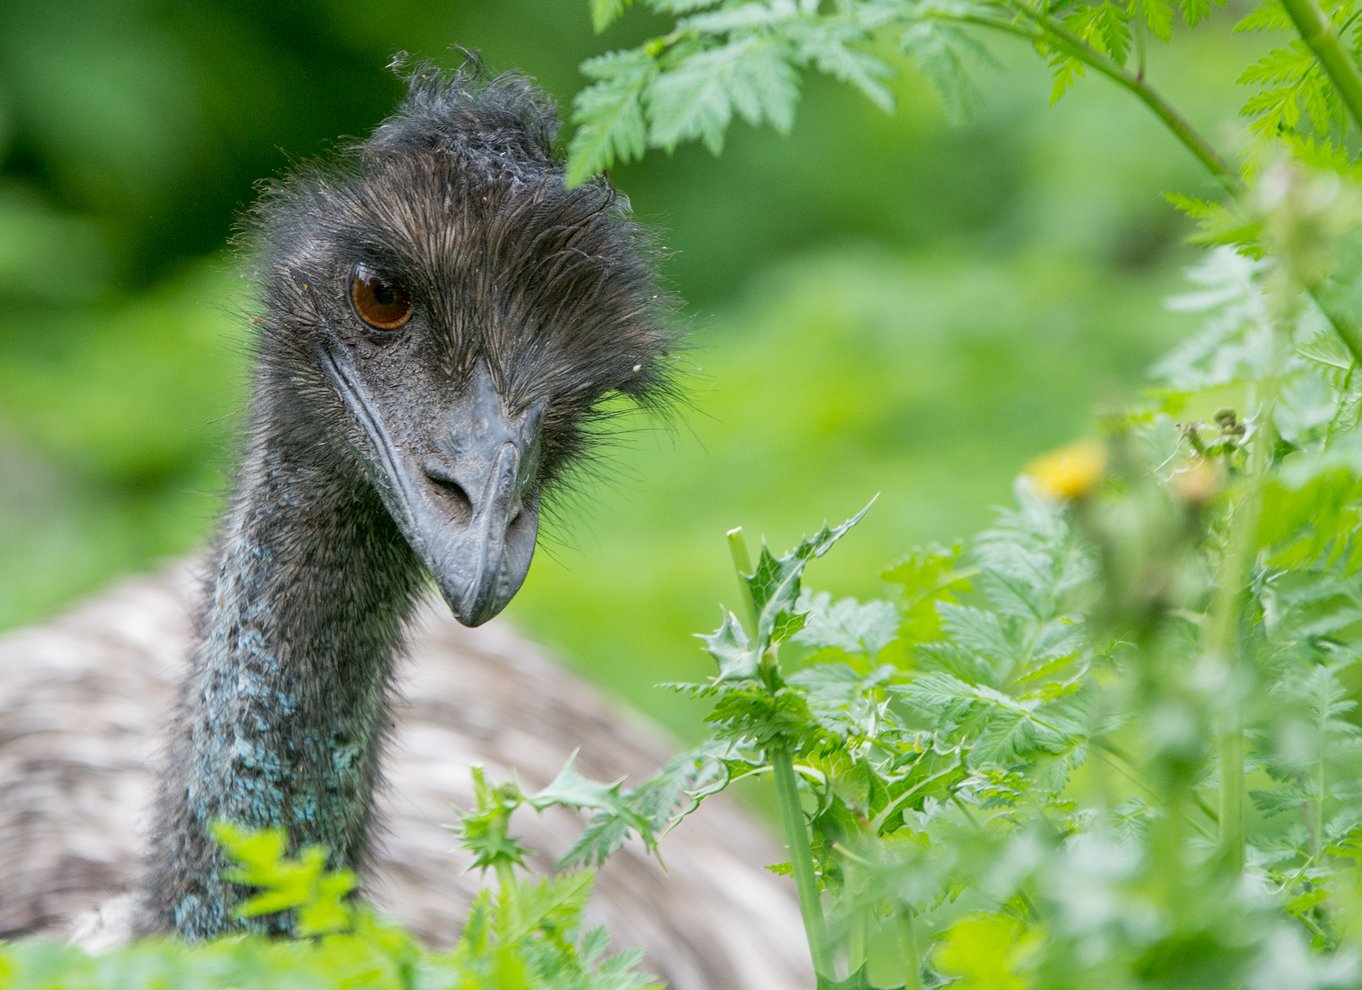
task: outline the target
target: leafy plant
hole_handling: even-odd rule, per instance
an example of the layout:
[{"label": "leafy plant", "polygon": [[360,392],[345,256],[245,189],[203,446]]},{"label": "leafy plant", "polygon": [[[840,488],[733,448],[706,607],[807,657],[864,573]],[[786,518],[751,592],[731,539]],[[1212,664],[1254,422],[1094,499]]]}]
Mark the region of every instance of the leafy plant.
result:
[{"label": "leafy plant", "polygon": [[[683,815],[721,780],[772,775],[804,921],[819,987],[1362,987],[1362,746],[1358,522],[1362,507],[1358,382],[1362,190],[1350,153],[1362,116],[1361,44],[1351,3],[1266,0],[1240,22],[1240,30],[1288,32],[1289,38],[1243,73],[1252,138],[1233,165],[1148,81],[1146,45],[1172,39],[1175,12],[1190,27],[1215,19],[1210,4],[1032,2],[643,0],[676,23],[667,35],[583,65],[592,83],[577,102],[573,175],[694,138],[717,152],[733,117],[786,129],[793,118],[800,70],[838,75],[887,110],[893,59],[904,55],[936,82],[957,117],[978,98],[965,73],[977,29],[1025,38],[1052,68],[1056,100],[1090,69],[1142,101],[1205,167],[1225,198],[1169,197],[1199,224],[1198,240],[1211,248],[1178,308],[1204,314],[1204,333],[1181,344],[1157,370],[1155,386],[1129,409],[1106,417],[1101,437],[1033,464],[1013,509],[969,549],[921,549],[884,573],[895,593],[880,602],[839,601],[799,592],[803,569],[855,523],[824,530],[783,558],[763,550],[755,568],[731,533],[744,604],[704,641],[718,668],[713,680],[679,688],[710,701],[712,738],[682,759],[709,763],[705,787],[675,802]],[[596,809],[592,829],[621,836],[640,815],[626,804]],[[629,5],[616,0],[592,4],[602,30]]]},{"label": "leafy plant", "polygon": [[0,946],[0,983],[9,990],[73,990],[85,987],[212,989],[235,986],[362,988],[376,990],[656,990],[658,985],[636,969],[641,952],[607,955],[608,936],[601,927],[582,932],[582,916],[594,880],[590,870],[534,880],[516,878],[512,867],[519,862],[515,844],[493,842],[477,823],[496,822],[501,804],[478,774],[478,808],[464,816],[464,835],[485,866],[495,867],[500,881],[498,891],[484,890],[473,902],[457,945],[448,952],[431,952],[403,928],[379,919],[368,906],[349,897],[357,882],[350,870],[328,871],[326,850],[311,846],[290,857],[282,831],[249,832],[218,822],[213,832],[236,864],[232,880],[258,889],[238,910],[245,917],[288,911],[296,912],[298,941],[272,940],[260,935],[226,938],[200,945],[172,940],[147,940],[113,953],[92,956],[74,947],[34,940]]}]

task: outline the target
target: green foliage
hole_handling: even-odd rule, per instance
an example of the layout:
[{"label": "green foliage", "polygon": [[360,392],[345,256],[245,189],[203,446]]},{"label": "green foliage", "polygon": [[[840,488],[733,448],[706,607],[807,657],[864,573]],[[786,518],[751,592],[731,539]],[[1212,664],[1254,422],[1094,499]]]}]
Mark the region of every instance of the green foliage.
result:
[{"label": "green foliage", "polygon": [[[868,0],[760,2],[728,0],[700,3],[642,0],[652,11],[675,16],[674,30],[636,47],[587,60],[581,68],[592,84],[579,94],[573,108],[577,131],[570,148],[569,180],[578,181],[614,163],[636,160],[650,147],[670,151],[683,142],[697,139],[717,155],[735,115],[753,125],[769,124],[782,133],[791,128],[800,93],[799,72],[814,71],[847,83],[885,112],[895,109],[888,83],[905,60],[933,84],[949,121],[964,122],[977,112],[981,97],[973,77],[976,68],[998,64],[967,28],[980,27],[1026,39],[1046,58],[1053,75],[1051,99],[1058,100],[1089,68],[1144,93],[1146,37],[1167,43],[1173,34],[1174,4],[1169,0],[1079,2],[1068,0]],[[1262,129],[1294,128],[1303,105],[1310,120],[1327,128],[1341,121],[1341,107],[1307,49],[1300,42],[1269,55],[1244,75],[1244,84],[1270,86],[1244,107]],[[591,7],[596,31],[606,30],[629,6],[624,0],[597,0]],[[1209,17],[1213,0],[1178,0],[1178,15],[1190,27]],[[1274,18],[1260,12],[1245,19],[1245,29],[1277,26]]]},{"label": "green foliage", "polygon": [[352,923],[352,913],[345,900],[357,885],[357,879],[350,870],[330,871],[326,870],[327,850],[316,846],[305,847],[294,860],[285,858],[287,839],[282,829],[249,833],[225,821],[215,824],[213,835],[238,865],[228,876],[232,882],[258,888],[258,892],[238,908],[239,917],[252,917],[284,911],[296,912],[296,932],[303,937],[321,935],[345,929]]},{"label": "green foliage", "polygon": [[[1359,589],[1362,461],[1358,456],[1362,187],[1348,151],[1362,122],[1362,75],[1353,7],[1280,0],[1250,12],[1240,29],[1293,32],[1242,74],[1256,142],[1234,167],[1146,80],[1145,42],[1173,37],[1172,4],[848,3],[704,4],[704,14],[678,16],[675,31],[637,50],[654,63],[639,101],[651,144],[647,95],[700,53],[722,50],[753,30],[777,48],[805,29],[829,37],[833,18],[860,18],[862,52],[925,20],[1025,36],[1052,67],[1055,97],[1090,68],[1139,97],[1226,190],[1226,198],[1169,197],[1197,221],[1210,252],[1176,308],[1201,315],[1203,330],[1169,354],[1145,400],[1106,417],[1103,442],[1038,461],[997,526],[974,540],[967,556],[931,547],[885,572],[900,593],[875,603],[769,593],[786,567],[797,585],[816,539],[783,559],[764,552],[754,569],[736,544],[746,618],[729,612],[705,644],[718,670],[710,681],[681,688],[709,702],[712,738],[695,751],[728,766],[772,773],[805,924],[819,987],[1354,987],[1362,984],[1361,790],[1362,594]],[[698,125],[659,144],[695,136],[717,150],[732,113],[691,105]],[[1207,2],[1181,5],[1189,28],[1210,17]],[[962,103],[968,90],[956,79],[945,90]],[[711,97],[686,81],[693,102]],[[791,652],[808,665],[788,673]]]},{"label": "green foliage", "polygon": [[[148,940],[115,952],[91,956],[76,948],[36,940],[0,946],[0,981],[7,990],[81,990],[87,988],[218,990],[223,987],[266,986],[283,990],[324,987],[375,990],[658,990],[658,985],[636,969],[641,952],[607,955],[608,937],[602,928],[582,929],[582,919],[594,878],[590,870],[534,880],[519,880],[508,867],[519,862],[519,844],[505,836],[504,827],[510,808],[509,791],[491,788],[480,771],[475,776],[480,807],[462,817],[466,845],[499,872],[500,890],[483,890],[473,901],[458,944],[449,952],[429,952],[409,933],[376,917],[370,908],[350,897],[356,882],[350,870],[328,871],[326,850],[311,846],[290,857],[282,831],[250,832],[219,822],[213,832],[235,863],[230,879],[258,890],[238,910],[243,917],[292,910],[300,940],[273,940],[257,935],[230,937],[197,946],[171,940]],[[489,820],[503,826],[500,850],[491,853],[485,840]]]}]

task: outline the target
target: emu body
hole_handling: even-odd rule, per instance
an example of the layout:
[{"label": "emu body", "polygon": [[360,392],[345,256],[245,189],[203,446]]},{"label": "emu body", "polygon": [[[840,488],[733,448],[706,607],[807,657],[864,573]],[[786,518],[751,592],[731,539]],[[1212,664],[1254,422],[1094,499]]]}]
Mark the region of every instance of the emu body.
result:
[{"label": "emu body", "polygon": [[[604,179],[568,191],[550,143],[556,124],[551,107],[521,79],[416,74],[402,109],[331,168],[305,170],[270,189],[253,217],[262,307],[247,447],[205,591],[155,814],[145,928],[205,938],[231,929],[239,890],[222,878],[222,860],[207,828],[218,817],[256,827],[283,826],[294,844],[324,843],[342,866],[362,867],[369,841],[394,654],[424,575],[429,572],[458,620],[476,626],[499,611],[520,587],[533,551],[541,501],[585,450],[602,401],[617,393],[650,403],[667,392],[665,308],[644,243]],[[282,915],[252,924],[285,932],[290,920]]]}]

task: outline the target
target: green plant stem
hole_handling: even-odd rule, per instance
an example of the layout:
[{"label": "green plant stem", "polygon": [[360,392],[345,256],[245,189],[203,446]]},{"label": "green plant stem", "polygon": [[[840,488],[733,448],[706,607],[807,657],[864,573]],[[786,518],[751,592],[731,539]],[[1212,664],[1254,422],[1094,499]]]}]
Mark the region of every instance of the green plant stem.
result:
[{"label": "green plant stem", "polygon": [[819,981],[834,979],[833,964],[825,920],[822,911],[820,893],[809,844],[809,838],[799,797],[797,781],[790,752],[784,745],[775,745],[768,753],[774,776],[783,829],[788,847],[801,913],[815,973]]},{"label": "green plant stem", "polygon": [[898,912],[899,941],[904,951],[904,957],[907,970],[905,974],[905,990],[922,990],[922,959],[917,947],[914,914],[910,909]]},{"label": "green plant stem", "polygon": [[[783,829],[790,856],[799,904],[815,975],[820,983],[835,978],[830,944],[821,904],[820,891],[811,853],[809,836],[800,801],[792,754],[786,744],[777,742],[766,753],[774,778]],[[730,553],[738,576],[744,610],[744,619],[753,648],[763,651],[762,664],[775,665],[774,649],[765,649],[765,644],[758,642],[755,609],[746,579],[752,572],[751,560],[741,526],[727,532]]]},{"label": "green plant stem", "polygon": [[1328,18],[1313,0],[1281,0],[1281,4],[1295,26],[1303,43],[1310,49],[1332,82],[1355,125],[1362,128],[1362,73]]},{"label": "green plant stem", "polygon": [[726,535],[729,545],[731,558],[734,564],[739,583],[742,608],[742,617],[750,638],[756,634],[756,618],[751,591],[747,585],[745,578],[753,572],[742,527],[736,527],[729,530]]},{"label": "green plant stem", "polygon": [[1229,192],[1237,195],[1243,191],[1243,184],[1237,172],[1170,102],[1139,74],[1132,73],[1110,58],[1094,50],[1047,13],[1019,0],[1004,0],[1006,6],[1025,18],[1025,22],[1009,21],[977,15],[932,15],[998,30],[1032,42],[1057,48],[1130,92],[1150,109],[1179,141],[1198,159],[1212,176]]},{"label": "green plant stem", "polygon": [[1224,685],[1217,746],[1220,780],[1218,855],[1227,872],[1240,873],[1244,866],[1246,789],[1244,762],[1246,751],[1243,709],[1244,681],[1248,675],[1240,635],[1241,599],[1254,559],[1254,542],[1260,508],[1262,482],[1268,468],[1272,429],[1272,410],[1275,404],[1275,375],[1267,376],[1269,392],[1261,397],[1256,429],[1248,448],[1244,487],[1230,506],[1229,531],[1205,634],[1205,647],[1208,658],[1220,667]]},{"label": "green plant stem", "polygon": [[[1143,65],[1138,75],[1091,48],[1051,16],[1019,0],[1003,0],[1027,21],[1009,21],[977,14],[954,15],[944,12],[928,15],[1006,33],[1034,44],[1054,46],[1133,94],[1164,123],[1171,133],[1199,160],[1213,178],[1232,196],[1241,196],[1247,189],[1237,172],[1167,99],[1144,80]],[[1318,7],[1310,0],[1282,0],[1305,42],[1330,76],[1354,121],[1362,128],[1362,73]],[[1362,365],[1362,326],[1325,303],[1317,286],[1306,289],[1356,363]]]},{"label": "green plant stem", "polygon": [[[1156,798],[1159,792],[1146,781],[1135,768],[1134,761],[1125,753],[1113,744],[1104,739],[1095,737],[1090,740],[1091,751],[1100,759],[1146,793]],[[1194,805],[1208,818],[1213,822],[1217,821],[1217,813],[1197,795],[1193,795],[1192,800]],[[1215,833],[1203,823],[1195,820],[1188,820],[1190,824],[1206,838],[1211,839],[1215,837]]]},{"label": "green plant stem", "polygon": [[[1218,854],[1227,871],[1238,873],[1243,869],[1245,792],[1244,763],[1245,749],[1240,680],[1242,676],[1239,631],[1239,601],[1250,562],[1252,533],[1256,525],[1258,476],[1252,465],[1246,489],[1232,507],[1228,541],[1217,577],[1218,581],[1205,635],[1205,650],[1211,661],[1220,668],[1225,684],[1226,701],[1220,714],[1217,746],[1220,780],[1219,832],[1217,842]],[[1269,430],[1265,420],[1260,426],[1260,436]]]}]

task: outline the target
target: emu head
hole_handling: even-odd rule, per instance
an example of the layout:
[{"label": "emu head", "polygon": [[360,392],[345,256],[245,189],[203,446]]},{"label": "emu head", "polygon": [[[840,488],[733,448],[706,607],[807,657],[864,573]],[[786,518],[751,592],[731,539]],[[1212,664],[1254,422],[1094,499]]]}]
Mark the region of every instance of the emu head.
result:
[{"label": "emu head", "polygon": [[334,166],[312,166],[268,189],[255,213],[263,292],[257,394],[294,435],[374,491],[463,624],[478,625],[502,609],[522,584],[534,549],[542,499],[585,445],[607,399],[617,393],[651,405],[667,393],[668,301],[658,288],[646,239],[627,217],[628,207],[603,178],[569,190],[551,144],[558,123],[551,105],[518,76],[482,80],[473,72],[416,71],[404,104],[367,139],[346,149]]}]

